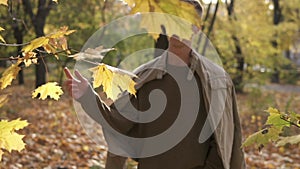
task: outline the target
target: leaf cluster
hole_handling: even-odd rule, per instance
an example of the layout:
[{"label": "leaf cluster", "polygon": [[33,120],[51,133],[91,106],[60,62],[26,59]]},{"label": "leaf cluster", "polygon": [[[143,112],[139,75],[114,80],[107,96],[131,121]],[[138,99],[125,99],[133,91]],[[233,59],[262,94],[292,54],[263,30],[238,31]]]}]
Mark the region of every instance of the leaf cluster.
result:
[{"label": "leaf cluster", "polygon": [[[4,151],[2,150],[8,150],[6,151],[10,152],[13,150],[20,151],[24,149],[25,148],[25,144],[22,139],[24,136],[17,133],[15,132],[17,131],[24,128],[24,127],[28,126],[28,122],[25,120],[16,119],[11,121],[3,120],[0,121],[0,161],[1,161]],[[0,107],[2,107],[8,100],[8,99],[7,95],[0,95]]]},{"label": "leaf cluster", "polygon": [[265,124],[267,127],[259,131],[258,131],[251,135],[243,142],[242,147],[246,147],[254,144],[258,146],[259,149],[263,148],[263,147],[271,142],[275,142],[277,146],[282,146],[289,143],[292,144],[296,144],[300,142],[300,138],[299,135],[288,137],[282,137],[280,136],[283,132],[284,127],[288,127],[295,126],[299,128],[300,128],[300,115],[293,112],[286,113],[284,112],[280,112],[278,109],[270,107],[265,111],[269,113],[269,115]]},{"label": "leaf cluster", "polygon": [[[48,54],[52,54],[58,59],[59,59],[57,55],[57,50],[61,50],[66,51],[67,54],[71,54],[68,48],[66,36],[76,31],[74,30],[68,30],[68,27],[64,26],[57,31],[48,35],[37,38],[33,40],[27,45],[23,47],[22,52],[23,57],[14,57],[9,59],[17,61],[14,63],[2,73],[2,77],[0,79],[0,84],[1,90],[9,86],[16,77],[21,69],[20,65],[23,63],[27,68],[32,64],[37,64],[37,59],[40,57],[36,51],[40,50],[38,48],[42,47]],[[37,97],[37,93],[41,93],[40,98],[45,99],[47,95],[57,100],[62,93],[62,90],[55,87],[56,83],[50,82],[40,87],[33,92],[33,97]]]}]

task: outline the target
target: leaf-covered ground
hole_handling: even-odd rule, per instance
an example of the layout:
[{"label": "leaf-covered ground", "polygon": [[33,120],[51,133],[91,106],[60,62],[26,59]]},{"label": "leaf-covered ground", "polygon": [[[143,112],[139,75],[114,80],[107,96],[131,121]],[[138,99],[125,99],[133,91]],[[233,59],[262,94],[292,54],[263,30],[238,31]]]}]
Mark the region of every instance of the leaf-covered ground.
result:
[{"label": "leaf-covered ground", "polygon": [[24,139],[26,145],[26,149],[20,152],[6,153],[3,155],[3,159],[0,164],[1,168],[82,168],[87,168],[93,166],[101,166],[105,158],[105,147],[94,144],[81,127],[75,113],[73,112],[72,101],[66,97],[62,97],[62,100],[58,101],[41,101],[31,99],[31,91],[23,87],[12,87],[5,91],[8,92],[12,92],[9,103],[1,109],[1,118],[15,119],[15,118],[20,117],[27,120],[30,124],[29,126],[18,132],[26,135]]},{"label": "leaf-covered ground", "polygon": [[[31,125],[18,132],[25,135],[24,140],[26,143],[26,149],[20,152],[4,153],[3,159],[0,163],[0,168],[10,168],[14,169],[21,168],[43,168],[47,169],[56,168],[89,168],[93,166],[103,166],[106,156],[105,147],[101,145],[96,145],[89,137],[82,128],[74,112],[72,105],[72,100],[63,94],[61,101],[41,101],[31,99],[31,90],[25,87],[13,86],[3,91],[12,93],[8,104],[1,108],[0,113],[0,118],[10,119],[11,120],[20,117],[28,121]],[[250,94],[243,94],[238,96],[238,101],[241,114],[241,119],[244,137],[245,137],[263,127],[267,114],[263,111],[270,106],[274,106],[283,111],[287,109],[293,110],[300,113],[300,93],[290,93],[284,92],[282,93],[254,91]],[[265,147],[260,151],[254,146],[245,149],[246,155],[246,161],[249,168],[261,168],[270,169],[274,168],[295,169],[300,168],[300,147],[297,145],[281,147],[278,148],[271,144]],[[287,130],[285,134],[291,134],[300,133],[298,128],[297,129]]]},{"label": "leaf-covered ground", "polygon": [[[276,85],[276,91],[264,90],[260,91],[256,90],[253,91],[249,94],[238,94],[238,106],[239,104],[241,122],[243,130],[243,135],[244,139],[251,134],[265,127],[264,125],[267,118],[267,113],[263,111],[267,109],[269,106],[278,108],[282,111],[293,111],[300,114],[300,107],[299,103],[300,99],[300,92],[298,91],[300,87],[295,88],[295,86],[280,86]],[[300,169],[300,145],[288,145],[281,147],[276,147],[275,144],[269,144],[267,147],[263,147],[261,151],[258,150],[258,146],[251,146],[245,148],[246,156],[246,162],[249,168],[252,169],[260,168],[263,169]],[[291,127],[291,129],[286,129],[284,133],[286,135],[291,135],[300,134],[300,129],[295,127]],[[266,88],[272,87],[273,90],[274,85],[272,85]]]}]

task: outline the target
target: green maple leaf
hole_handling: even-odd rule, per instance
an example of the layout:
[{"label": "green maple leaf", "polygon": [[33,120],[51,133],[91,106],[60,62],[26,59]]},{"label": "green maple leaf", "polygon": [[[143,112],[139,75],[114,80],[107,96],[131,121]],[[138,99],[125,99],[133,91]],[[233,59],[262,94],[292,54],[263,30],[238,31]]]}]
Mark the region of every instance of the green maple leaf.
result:
[{"label": "green maple leaf", "polygon": [[273,127],[275,126],[269,128],[261,130],[251,135],[243,142],[242,147],[251,146],[249,145],[255,144],[260,146],[261,145],[265,146],[265,145],[269,143],[269,142],[276,141],[279,139],[279,135],[282,131],[277,127]]},{"label": "green maple leaf", "polygon": [[271,107],[267,110],[265,111],[269,112],[269,116],[267,120],[266,124],[271,125],[273,125],[277,127],[281,130],[282,130],[282,128],[286,126],[286,127],[290,127],[290,122],[283,118],[285,114],[274,108],[271,108]]}]

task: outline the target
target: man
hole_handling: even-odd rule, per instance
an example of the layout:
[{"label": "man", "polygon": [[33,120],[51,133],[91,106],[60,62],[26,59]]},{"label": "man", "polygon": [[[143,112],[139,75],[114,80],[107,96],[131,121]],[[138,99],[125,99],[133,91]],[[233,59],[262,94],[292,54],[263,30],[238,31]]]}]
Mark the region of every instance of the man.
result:
[{"label": "man", "polygon": [[[169,135],[170,140],[161,140],[161,145],[151,147],[151,142],[143,141],[139,144],[123,142],[117,137],[113,137],[110,131],[104,131],[110,149],[114,152],[121,152],[117,155],[108,152],[107,166],[105,167],[109,169],[116,168],[122,168],[126,158],[120,156],[130,155],[138,162],[138,169],[241,169],[245,168],[243,152],[240,148],[241,144],[241,129],[236,104],[234,88],[231,80],[227,73],[221,68],[207,59],[201,56],[191,49],[189,40],[181,39],[177,35],[172,35],[169,39],[169,46],[166,52],[152,61],[141,66],[135,71],[138,77],[136,86],[137,92],[136,97],[130,97],[126,100],[127,96],[123,96],[112,105],[108,109],[90,86],[88,80],[81,75],[78,71],[75,71],[76,79],[72,76],[68,69],[64,69],[68,79],[66,82],[68,89],[74,98],[80,102],[85,112],[97,122],[103,125],[103,122],[99,114],[98,110],[113,129],[127,136],[141,139],[156,136],[173,127],[181,113],[186,116],[190,117],[188,121],[183,121],[177,129],[175,133]],[[187,132],[184,132],[184,137],[173,145],[169,147],[168,143],[177,138],[171,136],[178,134],[181,128],[188,128]],[[158,90],[163,91],[164,95],[151,96],[152,92]],[[155,115],[159,110],[155,109],[163,104],[164,108],[159,116]],[[142,119],[146,115],[140,112],[146,112],[150,114],[149,119],[145,118],[143,122],[136,122]],[[201,5],[194,3],[198,1],[192,1],[198,11],[202,13]],[[129,115],[133,114],[133,120],[124,117],[123,111]],[[164,151],[152,153],[152,151],[163,149],[167,147]],[[110,142],[122,142],[117,144],[112,143],[110,147]],[[196,109],[196,117],[192,112]],[[154,107],[154,112],[149,111]],[[209,132],[203,132],[204,129]],[[121,151],[117,151],[120,147]]]}]

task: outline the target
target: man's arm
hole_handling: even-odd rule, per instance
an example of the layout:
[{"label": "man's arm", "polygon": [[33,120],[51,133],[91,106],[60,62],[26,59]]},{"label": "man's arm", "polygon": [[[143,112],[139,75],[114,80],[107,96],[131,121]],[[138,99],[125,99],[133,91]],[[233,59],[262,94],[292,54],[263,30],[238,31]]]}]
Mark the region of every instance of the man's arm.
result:
[{"label": "man's arm", "polygon": [[106,162],[105,169],[126,169],[126,164],[125,166],[127,158],[125,157],[119,156],[112,153],[111,152],[107,152],[107,157]]},{"label": "man's arm", "polygon": [[[126,135],[132,129],[135,124],[135,123],[129,120],[122,115],[120,113],[118,109],[113,104],[109,107],[107,107],[98,95],[93,89],[90,85],[86,91],[80,98],[76,99],[81,105],[85,112],[95,121],[101,125],[104,129],[107,127],[112,127],[119,132]],[[123,111],[130,111],[130,109],[126,109],[126,107],[129,107],[137,105],[137,100],[136,98],[132,98],[129,102],[126,100],[125,106],[122,108],[122,112],[124,113]],[[106,121],[109,125],[110,126],[106,126]],[[128,112],[126,113],[130,113],[132,112]]]},{"label": "man's arm", "polygon": [[[112,127],[123,134],[127,134],[134,125],[135,123],[129,120],[120,114],[116,107],[113,105],[109,108],[104,104],[98,95],[91,86],[86,78],[84,78],[76,69],[75,74],[76,78],[72,76],[69,70],[65,67],[65,73],[68,78],[65,83],[70,94],[73,98],[79,102],[86,113],[94,120],[105,128],[106,121]],[[130,101],[125,100],[122,104],[125,105],[121,111],[132,111],[132,109],[126,109],[126,104],[128,108],[129,107],[137,107],[137,100],[138,99],[134,98]]]},{"label": "man's arm", "polygon": [[[113,108],[108,109],[102,101],[98,95],[89,84],[88,80],[81,75],[77,70],[75,72],[76,78],[72,76],[72,75],[66,67],[64,70],[67,77],[68,78],[65,83],[68,91],[71,96],[75,99],[80,102],[82,107],[87,114],[94,120],[101,125],[103,125],[103,121],[102,115],[109,124],[114,128],[123,133],[126,133],[133,127],[134,123],[121,116],[117,110]],[[122,169],[127,167],[125,166],[127,157],[124,157],[113,154],[111,152],[107,152],[107,156],[105,169]],[[135,99],[133,104],[137,105],[137,100]]]}]

